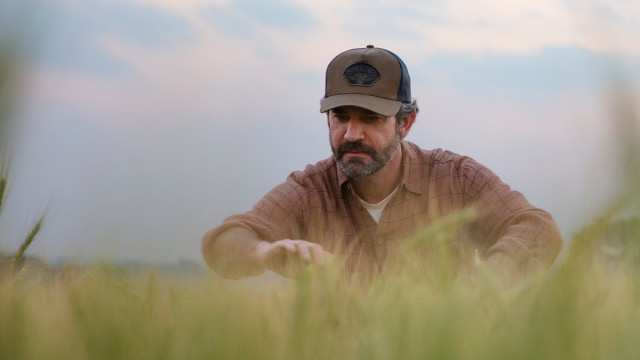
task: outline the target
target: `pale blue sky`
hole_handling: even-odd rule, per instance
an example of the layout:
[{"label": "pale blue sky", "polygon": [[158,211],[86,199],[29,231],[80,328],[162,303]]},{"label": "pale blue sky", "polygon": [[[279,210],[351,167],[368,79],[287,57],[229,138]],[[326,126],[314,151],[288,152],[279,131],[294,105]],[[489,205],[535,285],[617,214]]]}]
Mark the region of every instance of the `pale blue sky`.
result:
[{"label": "pale blue sky", "polygon": [[31,9],[14,0],[0,5],[14,12],[23,8],[20,27],[31,30],[23,61],[23,101],[15,116],[20,125],[14,137],[16,144],[10,198],[0,220],[0,249],[14,251],[36,217],[46,208],[49,221],[31,252],[44,258],[176,260],[182,258],[199,259],[200,236],[231,214],[247,210],[265,193],[292,172],[330,155],[325,119],[318,111],[326,64],[341,50],[373,44],[395,51],[407,63],[421,111],[409,139],[426,148],[443,147],[478,159],[531,200],[554,214],[565,236],[571,234],[603,208],[619,175],[611,156],[613,142],[606,137],[611,127],[606,89],[611,69],[623,70],[637,99],[640,74],[640,46],[638,42],[640,6],[632,1],[445,1],[239,0],[34,0]]}]

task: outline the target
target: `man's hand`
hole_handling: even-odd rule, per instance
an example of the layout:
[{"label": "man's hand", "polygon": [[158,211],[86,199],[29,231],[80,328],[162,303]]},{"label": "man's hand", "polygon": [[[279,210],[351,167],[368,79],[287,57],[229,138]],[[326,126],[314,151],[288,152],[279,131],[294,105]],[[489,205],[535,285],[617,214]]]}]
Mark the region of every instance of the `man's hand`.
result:
[{"label": "man's hand", "polygon": [[290,277],[298,273],[304,267],[308,265],[317,265],[322,264],[331,259],[332,255],[317,244],[302,240],[295,240],[286,239],[273,242],[261,241],[256,247],[256,253],[257,259],[269,269],[281,275]]}]

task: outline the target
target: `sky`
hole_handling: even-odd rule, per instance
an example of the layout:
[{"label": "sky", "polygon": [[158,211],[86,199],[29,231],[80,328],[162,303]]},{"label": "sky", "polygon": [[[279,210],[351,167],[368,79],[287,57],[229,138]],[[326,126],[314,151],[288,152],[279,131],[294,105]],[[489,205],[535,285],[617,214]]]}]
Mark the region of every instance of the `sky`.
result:
[{"label": "sky", "polygon": [[318,111],[324,89],[324,72],[329,61],[341,51],[371,44],[391,50],[403,58],[411,75],[412,93],[420,107],[418,119],[407,139],[427,149],[445,148],[478,160],[556,219],[566,240],[605,209],[625,175],[618,162],[612,94],[622,88],[632,104],[640,103],[640,2],[633,0],[594,1],[588,0],[447,0],[269,0],[4,0],[0,7],[0,42],[12,36],[20,45],[14,106],[9,194],[0,217],[0,250],[14,252],[39,216],[45,213],[45,226],[28,253],[52,261],[136,260],[166,263],[183,259],[201,261],[200,239],[206,231],[220,224],[227,216],[247,210],[291,172],[330,156],[325,116]]}]

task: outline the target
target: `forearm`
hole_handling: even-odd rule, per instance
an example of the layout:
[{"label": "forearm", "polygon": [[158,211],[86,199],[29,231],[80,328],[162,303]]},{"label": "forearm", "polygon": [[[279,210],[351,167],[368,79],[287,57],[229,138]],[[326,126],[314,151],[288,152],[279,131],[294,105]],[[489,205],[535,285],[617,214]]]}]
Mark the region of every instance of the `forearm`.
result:
[{"label": "forearm", "polygon": [[249,276],[258,275],[267,270],[263,262],[259,260],[256,250],[258,245],[262,240],[258,238],[249,230],[241,227],[233,227],[225,230],[221,233],[217,233],[212,230],[205,234],[202,240],[202,254],[209,267],[225,278],[239,278]]},{"label": "forearm", "polygon": [[497,269],[504,268],[505,270],[523,272],[524,274],[546,269],[554,262],[562,247],[562,238],[560,232],[551,215],[544,211],[536,209],[529,211],[523,212],[509,219],[504,226],[497,237],[497,241],[488,250],[487,261],[492,267]]}]

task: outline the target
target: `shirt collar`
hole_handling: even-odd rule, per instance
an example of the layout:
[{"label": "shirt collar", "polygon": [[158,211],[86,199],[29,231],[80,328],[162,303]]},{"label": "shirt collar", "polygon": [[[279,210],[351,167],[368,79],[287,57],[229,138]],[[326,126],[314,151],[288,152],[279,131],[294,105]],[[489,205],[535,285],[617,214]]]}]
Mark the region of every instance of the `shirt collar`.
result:
[{"label": "shirt collar", "polygon": [[[420,180],[419,167],[417,160],[417,146],[409,142],[403,141],[401,142],[402,154],[402,177],[399,185],[406,187],[405,188],[413,193],[422,194],[425,190]],[[334,162],[337,169],[339,189],[342,189],[344,185],[349,183],[349,179],[337,164],[334,157]]]}]

